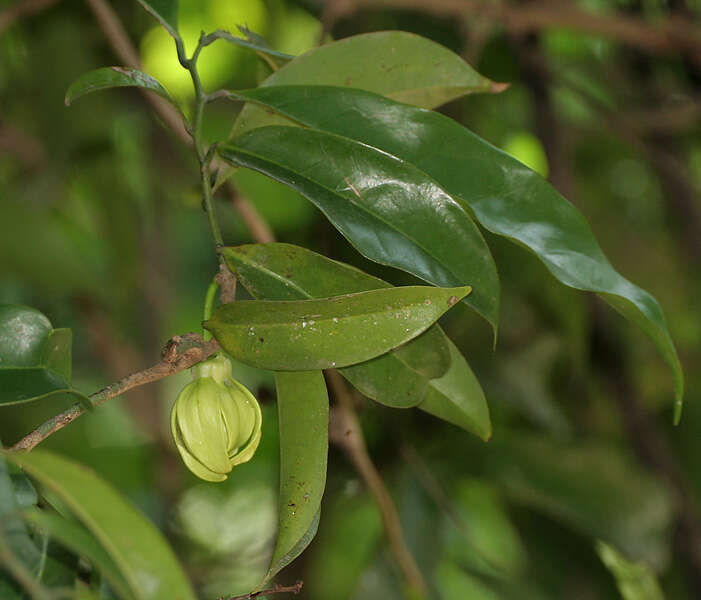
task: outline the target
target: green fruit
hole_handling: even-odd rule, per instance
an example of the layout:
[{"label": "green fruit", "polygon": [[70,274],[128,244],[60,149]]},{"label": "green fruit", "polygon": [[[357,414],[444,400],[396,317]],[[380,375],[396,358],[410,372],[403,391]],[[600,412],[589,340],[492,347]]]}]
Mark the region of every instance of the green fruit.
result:
[{"label": "green fruit", "polygon": [[231,362],[222,355],[217,355],[193,368],[192,372],[194,380],[181,391],[171,411],[171,431],[183,461],[193,474],[207,481],[224,481],[233,467],[251,459],[257,449],[261,436],[262,415],[259,404],[250,391],[231,377]]}]

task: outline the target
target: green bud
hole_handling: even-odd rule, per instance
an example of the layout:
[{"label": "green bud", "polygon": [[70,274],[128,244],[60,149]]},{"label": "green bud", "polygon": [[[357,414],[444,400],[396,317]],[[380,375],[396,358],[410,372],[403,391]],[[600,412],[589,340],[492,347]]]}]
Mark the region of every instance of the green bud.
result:
[{"label": "green bud", "polygon": [[224,356],[220,354],[192,368],[193,381],[184,387],[176,400],[171,413],[171,430],[177,447],[186,466],[197,476],[208,481],[224,481],[233,467],[251,459],[260,442],[262,418],[259,404],[249,390],[231,377],[231,362]]}]

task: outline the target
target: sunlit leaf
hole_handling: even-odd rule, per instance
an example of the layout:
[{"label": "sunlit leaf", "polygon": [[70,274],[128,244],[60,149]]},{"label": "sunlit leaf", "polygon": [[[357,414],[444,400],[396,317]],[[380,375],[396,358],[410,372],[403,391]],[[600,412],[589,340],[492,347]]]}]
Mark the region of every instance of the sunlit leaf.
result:
[{"label": "sunlit leaf", "polygon": [[[339,370],[355,387],[370,398],[392,407],[409,407],[424,399],[418,406],[424,410],[486,439],[491,435],[491,423],[484,393],[466,361],[438,326],[434,325],[430,330],[400,348],[370,361]],[[263,299],[284,300],[321,297],[392,287],[388,283],[348,265],[327,258],[304,248],[282,243],[246,245],[222,249],[222,253],[231,269],[254,297]],[[426,363],[433,363],[434,370],[444,364],[444,345],[448,347],[449,370],[439,379],[428,380],[434,375],[426,375]]]},{"label": "sunlit leaf", "polygon": [[[296,85],[294,84],[345,86],[367,90],[425,108],[433,108],[470,93],[499,92],[507,86],[493,82],[478,73],[459,56],[448,49],[430,40],[407,32],[395,31],[384,31],[359,35],[322,45],[296,58],[266,79],[262,86]],[[282,118],[253,105],[246,105],[237,120],[233,134],[238,135],[255,127],[288,122]]]},{"label": "sunlit leaf", "polygon": [[308,129],[274,126],[254,130],[220,149],[221,156],[233,164],[254,169],[288,185],[306,196],[353,245],[361,254],[374,261],[401,269],[435,285],[445,287],[471,285],[475,291],[464,300],[496,329],[498,320],[499,282],[492,256],[480,232],[464,208],[440,188],[430,177],[410,164],[352,140]]},{"label": "sunlit leaf", "polygon": [[325,381],[321,371],[276,373],[276,382],[280,435],[280,465],[279,529],[277,541],[266,580],[270,579],[300,554],[312,540],[318,527],[321,500],[325,489],[328,448],[328,430],[329,404]]},{"label": "sunlit leaf", "polygon": [[35,449],[30,453],[4,453],[5,458],[13,462],[62,500],[98,541],[114,562],[135,598],[139,600],[159,600],[166,597],[175,600],[195,600],[194,593],[173,552],[157,528],[115,490],[91,470],[50,452]]},{"label": "sunlit leaf", "polygon": [[342,367],[365,361],[385,353],[419,335],[470,291],[470,287],[452,288],[438,288],[422,286],[410,286],[362,292],[318,300],[282,301],[242,301],[220,305],[204,325],[213,334],[224,350],[234,358],[250,365],[271,370],[298,371]]},{"label": "sunlit leaf", "polygon": [[494,147],[454,121],[440,114],[399,103],[365,91],[336,87],[287,86],[278,88],[261,88],[240,94],[305,125],[352,139],[382,150],[421,169],[473,213],[486,229],[519,243],[535,253],[557,279],[564,284],[577,289],[595,292],[648,335],[673,371],[675,382],[675,421],[680,417],[684,386],[681,365],[667,328],[663,311],[655,298],[617,273],[604,254],[583,215],[544,179],[512,157]]},{"label": "sunlit leaf", "polygon": [[126,67],[119,67],[115,66],[96,69],[82,75],[69,86],[65,98],[65,104],[69,105],[75,100],[84,95],[100,90],[123,87],[137,87],[151,91],[171,102],[177,109],[177,105],[165,88],[155,79],[149,75],[140,71]]}]

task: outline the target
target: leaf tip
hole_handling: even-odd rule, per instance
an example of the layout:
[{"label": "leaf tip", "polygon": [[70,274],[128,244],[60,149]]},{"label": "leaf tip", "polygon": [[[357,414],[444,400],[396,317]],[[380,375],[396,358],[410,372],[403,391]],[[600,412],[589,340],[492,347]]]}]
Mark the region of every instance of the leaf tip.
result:
[{"label": "leaf tip", "polygon": [[508,89],[511,85],[511,83],[503,82],[496,82],[492,81],[489,83],[488,92],[490,93],[497,94],[502,92]]}]

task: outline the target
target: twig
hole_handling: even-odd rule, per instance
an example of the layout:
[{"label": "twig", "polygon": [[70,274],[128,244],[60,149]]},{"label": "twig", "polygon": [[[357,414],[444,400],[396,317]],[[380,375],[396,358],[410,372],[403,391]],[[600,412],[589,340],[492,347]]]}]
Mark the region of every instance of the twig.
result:
[{"label": "twig", "polygon": [[659,53],[686,51],[691,53],[691,59],[701,65],[701,31],[694,23],[687,19],[672,16],[652,26],[639,18],[620,15],[598,15],[578,8],[573,3],[545,1],[522,4],[473,0],[434,0],[430,3],[423,0],[326,0],[326,15],[323,19],[328,30],[332,28],[334,22],[343,17],[347,17],[361,9],[392,9],[415,10],[443,17],[478,17],[490,20],[502,26],[512,34],[523,34],[549,28],[559,27],[608,37],[648,52]]},{"label": "twig", "polygon": [[218,598],[218,600],[251,600],[272,594],[283,593],[291,593],[295,595],[299,594],[303,586],[303,581],[297,581],[294,585],[288,586],[284,586],[277,584],[271,588],[247,594],[235,596],[227,598],[223,597]]},{"label": "twig", "polygon": [[30,16],[47,8],[56,3],[58,0],[20,0],[13,5],[1,11],[0,12],[0,34],[14,22],[19,19]]},{"label": "twig", "polygon": [[[110,46],[123,64],[131,68],[141,70],[142,66],[138,53],[129,38],[119,18],[106,0],[86,0]],[[270,228],[254,207],[229,184],[227,184],[233,207],[237,210],[241,219],[256,241],[262,243],[274,241]],[[179,113],[168,101],[142,88],[139,88],[156,113],[181,141],[191,148],[193,140],[185,128]],[[223,166],[214,161],[213,166]]]},{"label": "twig", "polygon": [[[219,344],[213,339],[208,342],[204,342],[199,334],[189,333],[182,336],[174,336],[166,345],[161,362],[147,369],[132,374],[116,382],[89,396],[93,406],[98,406],[134,388],[169,376],[189,368],[207,358],[219,350]],[[46,421],[10,448],[11,451],[29,451],[51,435],[63,428],[88,411],[81,403],[77,403]]]},{"label": "twig", "polygon": [[344,450],[374,497],[382,516],[386,536],[397,563],[409,585],[421,597],[427,596],[428,590],[425,580],[406,544],[396,506],[379,473],[369,456],[352,399],[340,374],[334,370],[327,371],[328,380],[338,403],[333,409],[329,432],[330,438],[333,442]]}]

